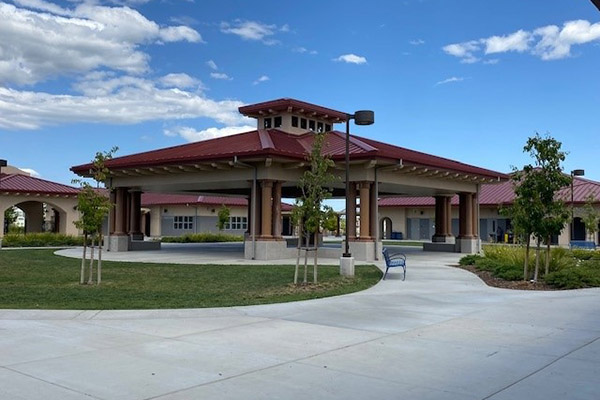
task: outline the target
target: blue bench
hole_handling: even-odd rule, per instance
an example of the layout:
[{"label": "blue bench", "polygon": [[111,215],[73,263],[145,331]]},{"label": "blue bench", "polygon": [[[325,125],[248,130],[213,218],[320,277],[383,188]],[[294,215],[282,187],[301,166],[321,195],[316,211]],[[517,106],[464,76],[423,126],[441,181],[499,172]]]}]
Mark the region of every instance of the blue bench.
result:
[{"label": "blue bench", "polygon": [[383,280],[386,278],[389,268],[401,267],[403,270],[403,276],[402,280],[404,281],[406,276],[406,255],[398,252],[394,253],[390,252],[388,248],[383,248],[382,252],[385,260],[386,266],[386,270],[384,275]]},{"label": "blue bench", "polygon": [[570,248],[573,249],[588,249],[595,250],[596,246],[595,242],[591,241],[574,240],[570,242]]}]

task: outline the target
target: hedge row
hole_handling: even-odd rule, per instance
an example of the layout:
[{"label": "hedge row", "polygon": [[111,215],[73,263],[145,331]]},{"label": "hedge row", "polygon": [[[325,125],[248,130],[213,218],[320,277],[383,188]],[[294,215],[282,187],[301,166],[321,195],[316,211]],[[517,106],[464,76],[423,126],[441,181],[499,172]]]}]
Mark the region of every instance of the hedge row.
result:
[{"label": "hedge row", "polygon": [[70,246],[83,246],[83,237],[46,232],[47,233],[10,234],[10,233],[4,236],[2,242],[2,247],[47,247]]},{"label": "hedge row", "polygon": [[244,237],[241,235],[235,235],[219,233],[200,233],[198,234],[186,234],[181,236],[175,237],[163,237],[162,240],[163,243],[193,243],[216,242],[240,242],[244,240]]}]

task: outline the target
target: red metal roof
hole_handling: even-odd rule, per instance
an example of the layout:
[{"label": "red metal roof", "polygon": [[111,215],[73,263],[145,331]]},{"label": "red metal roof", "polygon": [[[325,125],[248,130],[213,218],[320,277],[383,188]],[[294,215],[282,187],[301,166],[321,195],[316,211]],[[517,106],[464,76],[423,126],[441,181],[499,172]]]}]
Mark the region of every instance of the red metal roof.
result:
[{"label": "red metal roof", "polygon": [[[314,134],[310,132],[300,135],[289,134],[275,129],[269,130],[257,130],[239,134],[193,143],[115,158],[106,162],[107,167],[111,169],[120,169],[187,164],[231,160],[236,156],[240,158],[276,156],[304,161],[312,146]],[[350,146],[350,160],[386,159],[411,165],[416,165],[481,176],[496,179],[508,179],[508,176],[502,173],[415,151],[352,135]],[[343,161],[345,154],[345,133],[333,131],[327,136],[323,151],[334,160]],[[90,163],[70,168],[76,173],[84,176],[89,174]]]},{"label": "red metal roof", "polygon": [[0,193],[22,193],[56,195],[71,195],[75,196],[79,193],[79,189],[73,187],[26,175],[16,174],[0,174]]},{"label": "red metal roof", "polygon": [[240,113],[246,116],[257,117],[263,114],[269,115],[273,111],[277,111],[311,113],[316,113],[316,117],[323,119],[329,119],[341,122],[345,122],[347,118],[347,113],[331,109],[321,106],[290,98],[283,98],[244,106],[238,108]]},{"label": "red metal roof", "polygon": [[[497,184],[483,184],[480,190],[479,203],[483,206],[494,206],[506,204],[512,204],[515,196],[512,181],[508,181]],[[574,204],[585,204],[590,193],[596,197],[598,203],[600,203],[600,183],[586,179],[575,177],[573,186],[574,200]],[[389,197],[380,199],[379,204],[380,207],[433,207],[436,200],[432,197]],[[557,197],[568,203],[571,203],[571,187],[569,186],[564,188],[558,193]],[[452,205],[458,205],[458,196],[452,197]]]},{"label": "red metal roof", "polygon": [[[203,196],[193,195],[170,194],[158,193],[151,193],[147,192],[142,194],[141,203],[143,207],[147,207],[157,205],[210,205],[219,206],[224,205],[230,207],[247,207],[247,199],[238,197]],[[291,211],[292,205],[282,202],[282,211]]]}]

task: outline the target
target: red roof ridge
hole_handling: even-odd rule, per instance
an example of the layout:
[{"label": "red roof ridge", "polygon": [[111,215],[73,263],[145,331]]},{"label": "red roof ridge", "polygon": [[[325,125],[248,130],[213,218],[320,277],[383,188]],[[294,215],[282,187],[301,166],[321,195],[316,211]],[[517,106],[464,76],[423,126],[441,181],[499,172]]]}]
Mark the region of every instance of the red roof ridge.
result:
[{"label": "red roof ridge", "polygon": [[[350,143],[355,145],[363,150],[367,152],[376,151],[378,149],[366,143],[359,137],[352,134],[350,134],[350,138],[349,139]],[[345,140],[346,138],[346,133],[338,131],[332,131],[328,133],[330,133],[335,134]]]},{"label": "red roof ridge", "polygon": [[263,149],[274,149],[275,147],[269,131],[263,129],[259,129],[258,132],[260,142],[262,150]]},{"label": "red roof ridge", "polygon": [[[0,182],[4,183],[5,185],[14,180],[16,185],[21,185],[25,182],[29,184],[33,181],[37,184],[45,184],[55,187],[51,190],[47,190],[43,188],[34,188],[36,187],[29,188],[22,186],[22,188],[16,189],[8,187],[4,187],[4,185],[0,184],[0,191],[17,192],[47,193],[77,194],[80,190],[78,188],[64,184],[55,182],[40,178],[34,177],[29,175],[15,174],[3,174],[0,175]],[[17,182],[21,180],[21,183]]]}]

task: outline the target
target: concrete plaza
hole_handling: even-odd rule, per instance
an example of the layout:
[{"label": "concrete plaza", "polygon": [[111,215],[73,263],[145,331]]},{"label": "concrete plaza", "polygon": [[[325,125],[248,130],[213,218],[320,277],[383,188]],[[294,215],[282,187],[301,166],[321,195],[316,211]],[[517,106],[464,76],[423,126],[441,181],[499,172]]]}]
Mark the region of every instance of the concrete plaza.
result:
[{"label": "concrete plaza", "polygon": [[[0,399],[368,399],[600,399],[600,289],[546,292],[528,292],[489,288],[471,273],[446,266],[458,261],[459,255],[413,251],[409,255],[407,281],[401,281],[397,271],[371,289],[347,296],[292,303],[231,308],[133,311],[68,311],[0,310]],[[202,256],[195,255],[196,262],[202,262]]]}]

